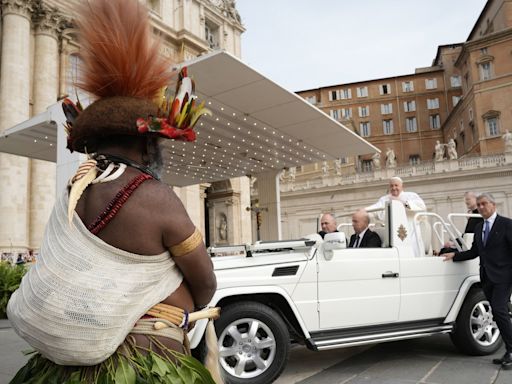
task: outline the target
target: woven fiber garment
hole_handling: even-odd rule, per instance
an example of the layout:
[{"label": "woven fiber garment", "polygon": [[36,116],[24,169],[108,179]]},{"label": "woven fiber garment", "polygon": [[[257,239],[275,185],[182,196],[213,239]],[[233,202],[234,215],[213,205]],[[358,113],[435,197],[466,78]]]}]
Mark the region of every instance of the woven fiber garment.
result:
[{"label": "woven fiber garment", "polygon": [[112,247],[90,233],[75,212],[70,225],[67,216],[68,193],[66,192],[57,201],[47,226],[40,253],[36,263],[24,277],[19,289],[13,294],[8,304],[7,312],[16,332],[44,356],[57,364],[68,365],[94,365],[100,363],[116,351],[139,318],[153,305],[160,302],[177,289],[183,278],[168,252],[158,255],[137,255]]}]

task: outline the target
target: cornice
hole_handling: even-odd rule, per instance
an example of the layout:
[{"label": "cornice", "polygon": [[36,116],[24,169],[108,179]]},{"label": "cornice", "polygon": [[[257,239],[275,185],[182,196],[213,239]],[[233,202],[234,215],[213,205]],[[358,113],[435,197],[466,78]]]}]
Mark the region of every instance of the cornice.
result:
[{"label": "cornice", "polygon": [[477,39],[468,41],[464,43],[461,51],[454,64],[456,67],[460,67],[462,63],[466,58],[472,50],[477,49],[481,47],[489,44],[498,42],[502,40],[508,40],[512,35],[512,28],[507,28],[507,29],[496,32],[495,33],[483,36]]},{"label": "cornice", "polygon": [[[509,153],[483,156],[463,156],[456,160],[448,160],[436,163],[432,162],[425,162],[417,166],[402,166],[395,168],[393,175],[398,174],[407,180],[407,185],[426,185],[434,181],[440,185],[446,180],[473,180],[476,174],[481,176],[493,174],[497,177],[510,177],[512,173],[512,157]],[[287,182],[281,183],[281,201],[299,197],[316,196],[335,193],[340,191],[347,192],[355,192],[371,188],[384,188],[391,175],[385,168],[372,173],[362,174],[354,174],[346,176],[333,176],[325,183],[305,180],[293,183]]]}]

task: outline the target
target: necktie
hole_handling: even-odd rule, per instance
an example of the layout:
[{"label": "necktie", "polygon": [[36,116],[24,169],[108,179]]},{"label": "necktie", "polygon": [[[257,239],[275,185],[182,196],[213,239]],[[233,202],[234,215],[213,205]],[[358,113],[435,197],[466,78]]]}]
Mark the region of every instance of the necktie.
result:
[{"label": "necktie", "polygon": [[358,234],[356,237],[356,240],[354,244],[354,248],[358,248],[359,247],[360,237]]},{"label": "necktie", "polygon": [[489,224],[489,221],[487,220],[485,220],[485,223],[483,235],[483,243],[485,247],[489,234],[490,230]]}]

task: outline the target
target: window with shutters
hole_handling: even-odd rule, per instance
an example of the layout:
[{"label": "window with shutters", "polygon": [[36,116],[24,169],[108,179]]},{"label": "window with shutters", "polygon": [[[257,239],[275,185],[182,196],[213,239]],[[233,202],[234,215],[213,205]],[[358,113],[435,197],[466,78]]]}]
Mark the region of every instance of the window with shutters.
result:
[{"label": "window with shutters", "polygon": [[386,114],[391,114],[393,111],[392,107],[392,103],[388,103],[386,104],[381,104],[381,114],[385,115]]},{"label": "window with shutters", "polygon": [[485,118],[485,123],[487,130],[488,136],[498,136],[499,132],[499,121],[498,116],[493,116],[495,117],[490,117],[486,119]]},{"label": "window with shutters", "polygon": [[386,95],[391,94],[391,89],[390,84],[383,84],[379,85],[379,91],[381,95]]},{"label": "window with shutters", "polygon": [[433,98],[435,99],[427,99],[427,108],[430,109],[438,109],[439,107],[439,99],[437,98]]},{"label": "window with shutters", "polygon": [[368,95],[368,89],[365,85],[365,87],[359,87],[356,89],[357,93],[357,97],[367,97]]},{"label": "window with shutters", "polygon": [[480,67],[480,79],[483,81],[491,79],[492,75],[492,64],[489,60],[488,62],[481,63],[479,67]]},{"label": "window with shutters", "polygon": [[413,100],[409,100],[411,101],[405,101],[404,104],[404,111],[407,112],[412,112],[416,110],[415,101]]},{"label": "window with shutters", "polygon": [[359,117],[365,117],[369,116],[370,112],[369,111],[369,106],[361,106],[357,109],[359,109]]},{"label": "window with shutters", "polygon": [[351,89],[349,88],[345,89],[341,89],[340,92],[340,98],[343,99],[351,99]]},{"label": "window with shutters", "polygon": [[441,128],[440,119],[440,115],[438,114],[434,114],[429,116],[429,121],[431,130],[432,129],[439,129]]},{"label": "window with shutters", "polygon": [[417,122],[416,117],[409,117],[407,118],[406,119],[406,131],[410,133],[417,132]]},{"label": "window with shutters", "polygon": [[393,120],[389,119],[390,120],[383,120],[383,132],[385,135],[389,135],[393,134]]},{"label": "window with shutters", "polygon": [[403,92],[410,92],[414,91],[414,85],[412,81],[406,81],[402,82],[402,88]]},{"label": "window with shutters", "polygon": [[341,116],[346,119],[348,119],[352,118],[352,108],[342,108],[341,111]]},{"label": "window with shutters", "polygon": [[370,128],[370,122],[361,122],[360,125],[360,136],[365,137],[366,137],[370,136],[371,133]]},{"label": "window with shutters", "polygon": [[433,78],[429,79],[425,79],[425,85],[426,89],[436,89],[437,87],[437,80],[436,78]]}]

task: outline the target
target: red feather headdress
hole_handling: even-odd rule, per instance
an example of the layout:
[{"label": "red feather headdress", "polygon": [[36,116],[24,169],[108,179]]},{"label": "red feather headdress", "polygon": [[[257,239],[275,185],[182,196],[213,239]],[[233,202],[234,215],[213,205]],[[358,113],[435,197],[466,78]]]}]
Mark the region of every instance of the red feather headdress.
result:
[{"label": "red feather headdress", "polygon": [[[186,72],[182,70],[174,98],[164,89],[170,82],[174,74],[171,70],[171,62],[160,54],[160,41],[152,38],[148,13],[145,7],[136,0],[89,0],[80,4],[78,9],[76,23],[79,30],[80,56],[82,63],[76,86],[99,98],[83,111],[67,99],[63,104],[68,121],[68,149],[83,152],[94,152],[101,137],[113,135],[139,135],[148,133],[155,133],[164,137],[189,141],[195,139],[195,134],[191,129],[201,114],[209,112],[202,105],[196,106],[193,94],[193,82],[188,78],[185,82]],[[185,83],[191,85],[187,92],[182,92],[181,86]]]}]

